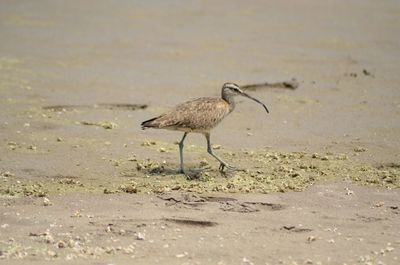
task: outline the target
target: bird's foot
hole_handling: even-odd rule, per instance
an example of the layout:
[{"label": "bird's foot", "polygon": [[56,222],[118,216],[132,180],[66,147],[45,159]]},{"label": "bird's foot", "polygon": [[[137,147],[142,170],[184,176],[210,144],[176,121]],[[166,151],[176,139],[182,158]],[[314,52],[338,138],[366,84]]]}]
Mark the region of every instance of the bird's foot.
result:
[{"label": "bird's foot", "polygon": [[219,170],[220,172],[224,172],[225,167],[226,168],[230,170],[235,170],[236,168],[225,163],[220,163]]},{"label": "bird's foot", "polygon": [[180,174],[184,175],[187,179],[187,180],[191,180],[194,178],[187,172],[186,172],[182,169],[180,169],[179,171],[179,175]]}]

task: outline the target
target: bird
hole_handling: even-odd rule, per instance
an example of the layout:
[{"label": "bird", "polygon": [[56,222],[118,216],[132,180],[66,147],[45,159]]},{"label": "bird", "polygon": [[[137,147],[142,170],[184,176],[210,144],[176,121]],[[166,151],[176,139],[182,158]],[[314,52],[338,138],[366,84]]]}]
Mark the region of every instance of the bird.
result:
[{"label": "bird", "polygon": [[234,98],[239,95],[246,97],[262,105],[268,114],[270,112],[264,103],[242,91],[240,87],[234,83],[228,82],[223,84],[221,91],[221,97],[204,97],[188,101],[178,105],[170,111],[141,123],[141,127],[143,130],[148,128],[159,129],[164,129],[184,132],[182,139],[179,143],[180,165],[180,173],[185,174],[183,159],[183,149],[185,139],[189,133],[199,133],[205,136],[207,143],[207,152],[220,163],[219,171],[223,172],[225,168],[234,169],[233,167],[214,154],[210,139],[210,131],[214,128],[228,115],[235,109],[235,102]]}]

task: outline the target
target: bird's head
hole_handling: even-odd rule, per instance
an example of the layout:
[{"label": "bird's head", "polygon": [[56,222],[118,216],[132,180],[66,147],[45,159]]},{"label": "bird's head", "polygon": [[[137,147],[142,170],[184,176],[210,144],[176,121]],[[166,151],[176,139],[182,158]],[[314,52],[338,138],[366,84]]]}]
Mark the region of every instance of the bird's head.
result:
[{"label": "bird's head", "polygon": [[262,105],[267,112],[268,114],[269,112],[269,111],[267,107],[260,101],[254,98],[246,93],[242,91],[238,85],[234,83],[225,83],[222,88],[222,97],[225,98],[230,98],[239,95],[246,97]]},{"label": "bird's head", "polygon": [[243,92],[237,84],[233,83],[225,83],[222,88],[222,93],[228,96],[234,96],[239,95]]}]

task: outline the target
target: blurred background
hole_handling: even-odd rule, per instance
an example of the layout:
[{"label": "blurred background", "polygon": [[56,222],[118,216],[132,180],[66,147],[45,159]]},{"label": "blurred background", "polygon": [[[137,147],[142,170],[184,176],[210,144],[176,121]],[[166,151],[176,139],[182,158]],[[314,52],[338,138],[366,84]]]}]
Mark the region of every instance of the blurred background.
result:
[{"label": "blurred background", "polygon": [[[398,1],[160,1],[6,1],[0,2],[0,89],[3,114],[0,118],[7,135],[23,128],[26,111],[52,105],[86,105],[104,103],[121,103],[146,104],[149,108],[126,114],[107,114],[109,119],[127,119],[123,127],[130,137],[150,137],[170,141],[180,138],[179,134],[156,131],[142,133],[139,124],[142,120],[158,115],[180,102],[202,96],[219,96],[222,84],[228,81],[242,84],[285,81],[295,78],[301,86],[295,91],[276,88],[259,89],[250,93],[264,101],[272,113],[267,117],[260,107],[241,98],[235,112],[212,134],[215,142],[235,148],[271,147],[291,151],[332,149],[339,152],[352,150],[359,145],[372,151],[359,155],[365,159],[377,161],[398,159],[400,127],[399,59],[400,6]],[[95,118],[96,114],[83,112],[75,120]],[[203,144],[201,137],[193,136],[193,142]],[[70,129],[76,126],[72,121]]]}]

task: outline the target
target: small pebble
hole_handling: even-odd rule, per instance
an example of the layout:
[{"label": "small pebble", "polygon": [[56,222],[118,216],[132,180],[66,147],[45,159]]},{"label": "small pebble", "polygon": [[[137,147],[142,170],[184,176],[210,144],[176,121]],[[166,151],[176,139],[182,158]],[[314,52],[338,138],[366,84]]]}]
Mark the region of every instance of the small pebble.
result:
[{"label": "small pebble", "polygon": [[350,190],[350,189],[346,187],[346,189],[345,187],[346,193],[344,194],[349,195],[353,195],[354,194],[353,190]]},{"label": "small pebble", "polygon": [[138,159],[134,156],[129,157],[127,160],[130,161],[136,162],[137,160]]},{"label": "small pebble", "polygon": [[385,250],[388,252],[391,252],[395,249],[392,247],[388,246],[388,248],[387,246]]},{"label": "small pebble", "polygon": [[47,254],[48,256],[53,257],[57,257],[57,253],[55,251],[49,250],[48,249]]},{"label": "small pebble", "polygon": [[175,256],[178,258],[182,258],[186,256],[187,255],[189,254],[186,252],[178,254]]},{"label": "small pebble", "polygon": [[316,241],[316,238],[314,236],[310,236],[307,238],[307,242],[311,243],[312,242]]},{"label": "small pebble", "polygon": [[136,239],[139,240],[145,240],[145,234],[140,232],[139,231],[136,235]]},{"label": "small pebble", "polygon": [[67,244],[65,241],[61,240],[57,242],[57,247],[60,248],[64,248],[68,245]]},{"label": "small pebble", "polygon": [[44,238],[44,241],[49,244],[53,244],[54,243],[54,239],[52,235],[47,233]]},{"label": "small pebble", "polygon": [[253,265],[254,263],[250,261],[252,260],[248,259],[250,258],[244,257],[243,256],[242,261],[243,263]]},{"label": "small pebble", "polygon": [[29,144],[28,149],[36,151],[34,150],[37,150],[37,147],[34,145],[30,145]]},{"label": "small pebble", "polygon": [[52,205],[52,202],[46,197],[44,197],[43,200],[43,204],[44,206],[48,206]]}]

